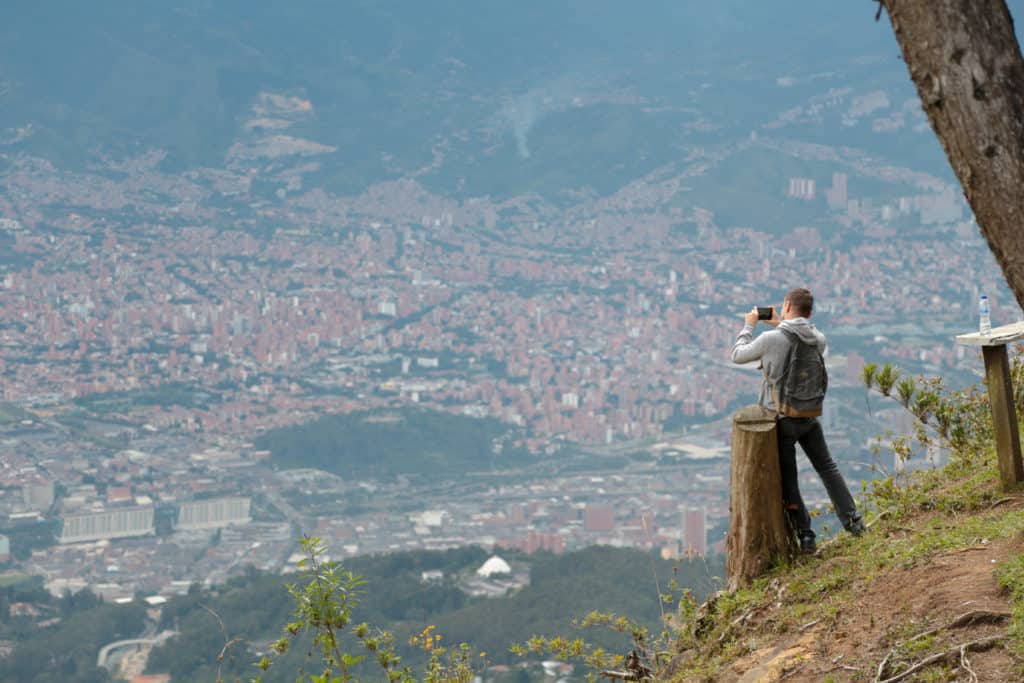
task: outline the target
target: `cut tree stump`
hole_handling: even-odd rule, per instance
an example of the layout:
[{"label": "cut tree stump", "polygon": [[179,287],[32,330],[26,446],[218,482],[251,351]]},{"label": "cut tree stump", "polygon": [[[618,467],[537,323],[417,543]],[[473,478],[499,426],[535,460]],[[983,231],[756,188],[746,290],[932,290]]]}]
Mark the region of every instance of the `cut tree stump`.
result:
[{"label": "cut tree stump", "polygon": [[775,419],[773,415],[759,406],[747,406],[733,415],[730,493],[730,519],[726,547],[726,568],[728,589],[732,591],[747,585],[770,568],[795,556],[797,550],[795,538],[786,521],[783,502]]}]

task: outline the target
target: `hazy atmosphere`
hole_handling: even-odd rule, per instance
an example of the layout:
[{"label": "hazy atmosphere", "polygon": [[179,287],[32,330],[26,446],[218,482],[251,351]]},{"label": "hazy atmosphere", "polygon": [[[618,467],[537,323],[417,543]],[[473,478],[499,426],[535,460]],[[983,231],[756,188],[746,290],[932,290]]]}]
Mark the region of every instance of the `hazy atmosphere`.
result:
[{"label": "hazy atmosphere", "polygon": [[[327,555],[368,580],[354,618],[390,630],[404,662],[429,667],[431,627],[449,643],[468,643],[478,682],[582,680],[588,669],[554,653],[523,658],[508,648],[535,635],[571,632],[570,620],[596,610],[624,614],[656,630],[666,622],[663,595],[673,580],[699,604],[723,587],[729,525],[732,416],[759,399],[761,368],[733,363],[729,353],[752,305],[781,307],[787,291],[803,286],[814,294],[813,323],[828,336],[828,391],[819,420],[841,474],[869,519],[880,508],[863,494],[879,476],[940,468],[956,456],[948,443],[899,445],[916,428],[913,412],[864,386],[864,365],[892,364],[906,377],[939,378],[952,390],[980,384],[986,367],[977,348],[955,344],[955,336],[979,330],[978,296],[989,297],[993,327],[1024,320],[923,109],[888,19],[876,2],[695,2],[367,0],[250,3],[195,0],[42,3],[10,0],[0,23],[0,683],[175,683],[253,678],[260,657],[272,662],[264,681],[295,681],[309,641],[280,656],[272,647],[294,606],[283,584],[295,572],[303,534],[320,538]],[[819,476],[801,454],[798,481],[821,544],[843,530]],[[629,636],[606,632],[593,642],[624,655]]]}]

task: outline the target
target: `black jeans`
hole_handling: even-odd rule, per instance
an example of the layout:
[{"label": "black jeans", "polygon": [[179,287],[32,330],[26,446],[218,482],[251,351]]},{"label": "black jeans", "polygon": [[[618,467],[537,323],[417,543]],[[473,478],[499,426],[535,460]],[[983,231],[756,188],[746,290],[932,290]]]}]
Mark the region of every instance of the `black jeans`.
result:
[{"label": "black jeans", "polygon": [[816,418],[798,418],[780,417],[777,422],[777,434],[784,503],[789,520],[800,537],[814,537],[810,516],[799,492],[795,445],[799,444],[822,480],[843,527],[848,529],[860,521],[855,502],[836,464],[830,455],[821,426]]}]

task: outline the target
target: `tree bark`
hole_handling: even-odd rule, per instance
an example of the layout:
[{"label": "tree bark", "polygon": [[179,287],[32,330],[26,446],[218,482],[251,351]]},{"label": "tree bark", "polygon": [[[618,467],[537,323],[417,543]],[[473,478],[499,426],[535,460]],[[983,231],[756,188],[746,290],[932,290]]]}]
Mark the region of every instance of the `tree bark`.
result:
[{"label": "tree bark", "polygon": [[758,406],[750,406],[740,410],[733,416],[730,493],[730,519],[726,547],[726,569],[728,589],[735,590],[746,585],[776,564],[791,559],[796,553],[795,539],[785,520],[779,462],[775,418]]},{"label": "tree bark", "polygon": [[1020,306],[1024,307],[1024,111],[1024,63],[1014,31],[1012,18],[1004,0],[879,0],[886,9],[906,63],[932,127],[939,138],[983,234]]}]

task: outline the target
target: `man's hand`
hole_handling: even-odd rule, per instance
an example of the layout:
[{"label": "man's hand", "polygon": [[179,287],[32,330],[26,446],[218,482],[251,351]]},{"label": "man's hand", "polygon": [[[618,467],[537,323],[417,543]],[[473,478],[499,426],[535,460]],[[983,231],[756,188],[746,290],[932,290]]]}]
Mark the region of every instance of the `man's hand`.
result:
[{"label": "man's hand", "polygon": [[757,306],[754,306],[750,312],[744,316],[745,323],[751,327],[755,327],[758,321],[758,315]]},{"label": "man's hand", "polygon": [[772,318],[763,322],[773,327],[777,327],[782,321],[778,314],[778,310],[776,306],[772,306]]}]

